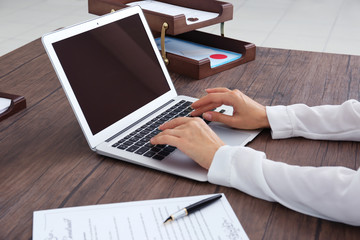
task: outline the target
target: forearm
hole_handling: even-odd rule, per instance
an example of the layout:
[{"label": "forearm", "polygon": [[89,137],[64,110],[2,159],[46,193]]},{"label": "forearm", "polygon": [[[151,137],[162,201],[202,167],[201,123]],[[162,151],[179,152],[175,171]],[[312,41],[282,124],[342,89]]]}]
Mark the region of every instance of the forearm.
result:
[{"label": "forearm", "polygon": [[236,188],[253,196],[270,201],[276,201],[285,206],[296,211],[313,216],[335,221],[342,222],[353,225],[360,226],[360,214],[353,209],[360,209],[360,172],[341,167],[305,167],[293,166],[278,162],[268,160],[263,152],[256,151],[250,148],[244,147],[234,147],[224,146],[216,153],[208,174],[210,182]]},{"label": "forearm", "polygon": [[268,118],[272,131],[272,137],[278,139],[299,136],[312,139],[335,140],[341,140],[360,141],[360,103],[354,100],[350,100],[340,105],[328,105],[312,107],[309,107],[303,104],[298,104],[287,106],[281,106],[267,107],[266,109]]}]

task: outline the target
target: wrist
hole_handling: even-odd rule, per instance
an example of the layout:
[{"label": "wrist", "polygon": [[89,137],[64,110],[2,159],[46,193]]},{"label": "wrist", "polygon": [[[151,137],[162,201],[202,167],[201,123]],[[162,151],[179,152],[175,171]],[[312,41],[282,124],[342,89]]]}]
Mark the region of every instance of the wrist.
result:
[{"label": "wrist", "polygon": [[266,110],[266,108],[264,105],[263,108],[261,119],[261,124],[262,128],[270,128],[270,124],[268,118]]}]

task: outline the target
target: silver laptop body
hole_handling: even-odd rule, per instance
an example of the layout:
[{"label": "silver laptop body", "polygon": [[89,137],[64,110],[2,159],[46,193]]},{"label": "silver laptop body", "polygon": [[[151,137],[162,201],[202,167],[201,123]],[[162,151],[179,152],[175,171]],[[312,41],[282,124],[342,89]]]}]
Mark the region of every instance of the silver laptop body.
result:
[{"label": "silver laptop body", "polygon": [[[177,175],[200,181],[207,181],[207,171],[201,167],[183,153],[171,146],[151,146],[147,140],[158,133],[157,125],[174,117],[187,115],[190,111],[188,105],[195,101],[195,98],[177,95],[176,91],[158,50],[150,29],[140,7],[131,7],[112,13],[44,35],[42,39],[45,48],[69,101],[91,149],[100,154]],[[244,131],[232,129],[218,123],[210,123],[210,127],[215,131],[226,144],[243,146],[256,137],[259,131]],[[226,114],[232,114],[232,107],[223,106],[216,111],[222,110]]]}]

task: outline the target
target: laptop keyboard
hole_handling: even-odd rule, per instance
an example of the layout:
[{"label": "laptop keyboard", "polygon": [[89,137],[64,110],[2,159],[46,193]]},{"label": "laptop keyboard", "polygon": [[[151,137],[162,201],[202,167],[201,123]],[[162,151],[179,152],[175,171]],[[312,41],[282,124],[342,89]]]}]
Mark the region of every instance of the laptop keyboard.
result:
[{"label": "laptop keyboard", "polygon": [[160,131],[158,128],[160,125],[174,118],[190,116],[189,114],[192,110],[190,106],[193,102],[182,100],[161,114],[140,127],[112,145],[113,147],[130,152],[152,158],[158,160],[162,160],[177,148],[172,146],[166,145],[153,145],[149,142],[151,138],[157,135]]}]

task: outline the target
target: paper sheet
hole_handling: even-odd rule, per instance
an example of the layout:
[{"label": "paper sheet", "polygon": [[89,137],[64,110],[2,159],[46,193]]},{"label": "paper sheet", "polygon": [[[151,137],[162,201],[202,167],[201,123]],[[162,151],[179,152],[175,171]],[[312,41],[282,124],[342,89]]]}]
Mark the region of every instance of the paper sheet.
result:
[{"label": "paper sheet", "polygon": [[34,212],[33,227],[33,240],[56,239],[71,239],[92,240],[107,239],[118,240],[122,239],[141,240],[149,240],[162,239],[167,240],[218,239],[248,239],[248,238],[225,196],[208,206],[194,213],[175,221],[164,224],[164,220],[171,214],[184,207],[210,196],[209,195],[191,197],[164,199],[121,203],[68,208],[38,211]]},{"label": "paper sheet", "polygon": [[11,99],[4,98],[0,98],[0,114],[1,114],[7,110],[10,106],[11,104]]},{"label": "paper sheet", "polygon": [[128,3],[127,4],[127,5],[132,6],[137,5],[141,7],[142,9],[151,11],[156,12],[160,12],[167,15],[174,16],[182,14],[184,14],[186,19],[186,24],[190,25],[191,24],[197,23],[215,18],[220,14],[217,13],[209,12],[188,8],[174,5],[166,3],[150,0],[146,0],[144,1],[139,1]]},{"label": "paper sheet", "polygon": [[[165,37],[165,48],[166,52],[169,52],[181,56],[196,60],[201,60],[207,58],[210,60],[210,64],[211,68],[217,67],[224,64],[234,61],[241,58],[242,54],[228,51],[220,49],[210,47],[194,43],[170,37]],[[159,50],[161,50],[161,38],[154,39],[155,40]]]}]

